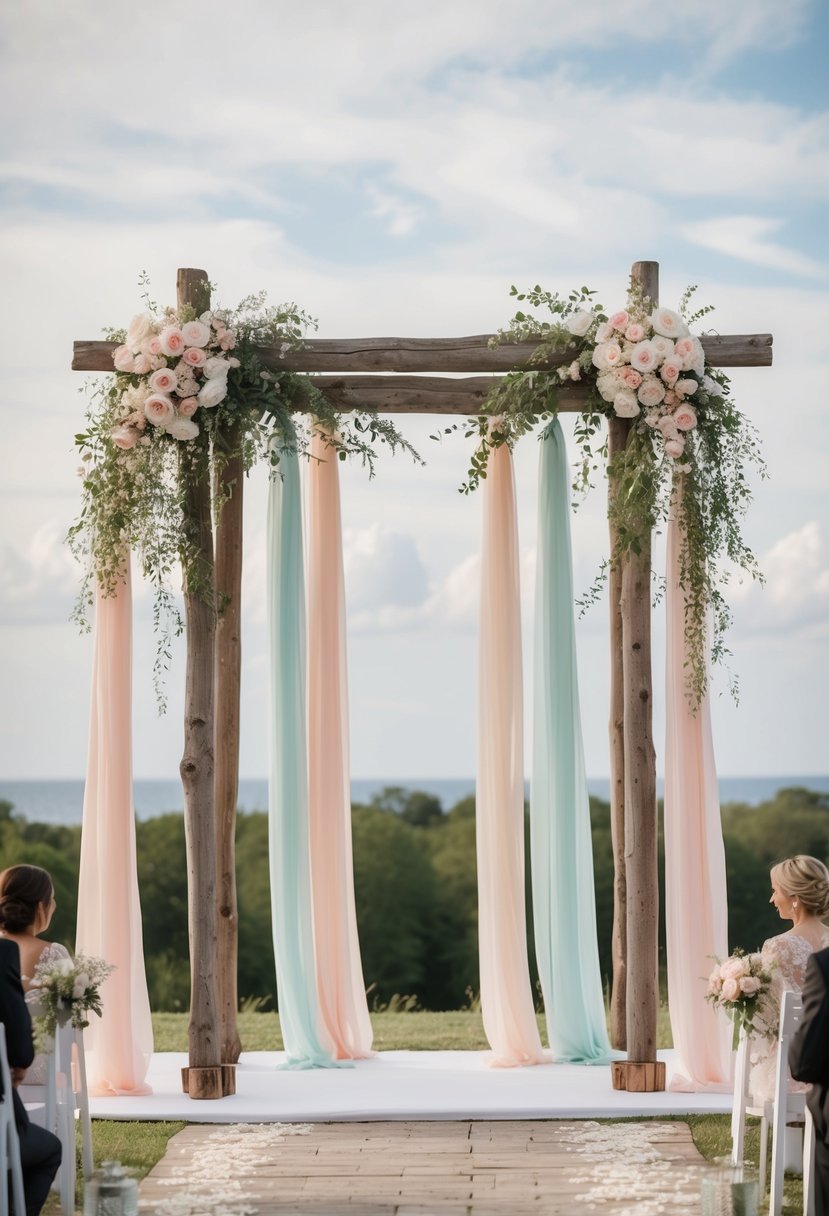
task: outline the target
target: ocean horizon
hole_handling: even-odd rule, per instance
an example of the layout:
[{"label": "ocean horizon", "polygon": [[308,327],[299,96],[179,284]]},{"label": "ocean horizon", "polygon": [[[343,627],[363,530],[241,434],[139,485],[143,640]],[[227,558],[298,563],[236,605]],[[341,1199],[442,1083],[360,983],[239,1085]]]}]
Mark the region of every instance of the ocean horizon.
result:
[{"label": "ocean horizon", "polygon": [[[30,822],[72,825],[82,822],[84,778],[73,779],[0,781],[0,800],[12,803],[15,813]],[[354,778],[351,782],[352,803],[367,803],[385,788],[400,787],[409,791],[418,790],[438,797],[445,812],[475,791],[475,778]],[[739,802],[754,805],[773,799],[780,789],[798,787],[829,794],[829,775],[721,777],[719,781],[720,804]],[[177,780],[136,778],[132,784],[136,817],[145,820],[166,813],[181,813],[183,805],[181,785]],[[239,783],[238,808],[240,812],[265,811],[268,805],[268,786],[265,778],[242,778]],[[588,792],[607,801],[610,787],[609,778],[588,778]],[[663,781],[657,778],[657,796],[662,797]]]}]

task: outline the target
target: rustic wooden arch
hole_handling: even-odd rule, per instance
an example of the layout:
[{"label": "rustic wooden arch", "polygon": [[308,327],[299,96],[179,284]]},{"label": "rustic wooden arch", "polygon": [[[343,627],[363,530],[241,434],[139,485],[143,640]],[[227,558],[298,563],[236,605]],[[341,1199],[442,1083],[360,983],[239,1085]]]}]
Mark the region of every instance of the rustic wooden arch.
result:
[{"label": "rustic wooden arch", "polygon": [[[231,460],[220,474],[228,494],[213,531],[211,489],[206,476],[192,487],[186,511],[198,528],[203,559],[213,568],[217,600],[226,606],[219,618],[186,586],[187,658],[184,753],[181,763],[187,842],[191,977],[189,1068],[183,1070],[183,1088],[192,1098],[215,1098],[234,1091],[233,1067],[241,1051],[236,1020],[236,944],[237,924],[234,838],[238,787],[243,476],[240,460]],[[611,816],[614,856],[613,987],[611,1001],[611,1037],[615,1046],[627,1049],[628,1059],[613,1067],[615,1088],[664,1089],[664,1066],[656,1063],[656,1020],[658,1001],[657,922],[658,917],[656,765],[653,741],[650,625],[651,555],[649,542],[639,554],[628,553],[609,579],[611,675],[610,736]],[[277,348],[261,348],[262,361],[273,369],[315,373],[315,383],[339,410],[374,408],[383,413],[427,413],[470,416],[479,413],[496,375],[528,365],[538,346],[534,342],[490,346],[490,334],[467,337],[432,339],[384,338],[307,340],[301,350],[282,356]],[[707,362],[718,367],[770,366],[773,357],[771,334],[703,336]],[[209,305],[209,280],[206,271],[181,268],[177,273],[177,303],[203,312]],[[111,372],[114,342],[79,341],[74,344],[73,370]],[[657,262],[636,262],[630,274],[655,304],[659,301],[659,267]],[[586,408],[587,386],[565,383],[558,391],[559,410],[576,413]],[[609,421],[609,455],[626,446],[631,421],[612,417]],[[536,367],[549,368],[571,361],[574,352],[564,352]]]}]

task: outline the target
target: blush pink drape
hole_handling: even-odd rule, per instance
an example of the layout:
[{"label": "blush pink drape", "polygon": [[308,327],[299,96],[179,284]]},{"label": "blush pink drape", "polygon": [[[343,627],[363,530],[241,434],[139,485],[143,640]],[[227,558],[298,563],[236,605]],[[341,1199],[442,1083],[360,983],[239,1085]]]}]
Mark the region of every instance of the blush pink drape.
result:
[{"label": "blush pink drape", "polygon": [[317,983],[323,1027],[337,1059],[362,1058],[371,1053],[372,1033],[363,980],[355,908],[351,828],[344,578],[342,550],[338,457],[319,430],[312,437],[308,479],[308,729],[310,860]]},{"label": "blush pink drape", "polygon": [[485,486],[481,586],[479,732],[476,816],[481,1004],[484,1028],[493,1053],[492,1065],[503,1067],[545,1063],[537,1025],[528,967],[525,904],[522,654],[517,526],[512,454],[504,444],[491,452]]},{"label": "blush pink drape", "polygon": [[670,1020],[678,1062],[670,1089],[682,1091],[730,1091],[729,1025],[705,1000],[707,978],[713,966],[713,956],[727,957],[727,902],[725,857],[709,704],[707,695],[693,714],[686,691],[685,596],[680,581],[681,532],[672,516],[667,529],[667,580],[666,733],[664,815],[667,964]]},{"label": "blush pink drape", "polygon": [[132,612],[129,564],[124,582],[113,596],[97,593],[87,772],[84,799],[79,881],[76,952],[100,957],[117,968],[102,986],[103,1015],[100,1020],[93,1015],[84,1037],[89,1092],[98,1095],[133,1095],[151,1092],[144,1080],[153,1050],[152,1026],[144,965],[141,916],[137,875],[134,810],[132,796],[131,672],[132,664]]}]

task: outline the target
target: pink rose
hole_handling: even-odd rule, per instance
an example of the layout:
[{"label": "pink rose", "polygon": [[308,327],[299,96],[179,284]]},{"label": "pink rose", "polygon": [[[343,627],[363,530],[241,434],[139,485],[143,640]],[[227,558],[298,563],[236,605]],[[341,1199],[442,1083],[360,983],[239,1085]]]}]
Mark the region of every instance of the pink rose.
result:
[{"label": "pink rose", "polygon": [[174,391],[177,386],[177,379],[175,371],[167,367],[163,367],[156,371],[150,376],[149,383],[151,389],[155,392],[164,394],[168,394]]},{"label": "pink rose", "polygon": [[160,339],[157,335],[153,335],[146,344],[146,348],[144,353],[155,356],[161,354],[161,343]]},{"label": "pink rose", "polygon": [[199,368],[205,364],[207,357],[205,351],[198,347],[189,347],[184,352],[182,357],[184,362],[192,367]]},{"label": "pink rose", "polygon": [[198,348],[202,348],[206,346],[210,338],[210,331],[208,326],[199,321],[191,321],[184,324],[181,328],[182,335],[187,346]]},{"label": "pink rose", "polygon": [[684,402],[675,411],[673,415],[676,426],[680,432],[688,432],[694,429],[697,425],[697,413],[693,406]]},{"label": "pink rose", "polygon": [[[685,444],[683,437],[667,438],[665,444],[665,450],[668,455],[674,459],[677,459],[683,455]],[[725,983],[738,983],[734,979],[725,981]]]},{"label": "pink rose", "polygon": [[729,978],[738,978],[748,975],[750,971],[750,966],[748,960],[743,957],[733,957],[728,959],[722,964],[721,971],[724,979]]},{"label": "pink rose", "polygon": [[112,358],[116,370],[126,373],[132,373],[134,369],[134,358],[130,349],[125,345],[119,345],[113,352]]},{"label": "pink rose", "polygon": [[175,410],[171,399],[163,394],[156,393],[149,396],[146,400],[144,406],[144,413],[148,420],[155,426],[167,427],[175,415]]},{"label": "pink rose", "polygon": [[137,431],[129,426],[119,426],[112,429],[110,434],[113,442],[117,447],[126,450],[132,448],[139,438]]},{"label": "pink rose", "polygon": [[639,323],[634,322],[629,325],[625,332],[625,337],[630,341],[634,343],[642,342],[646,335],[646,331],[644,326]]},{"label": "pink rose", "polygon": [[178,411],[180,415],[186,418],[192,417],[199,405],[197,398],[193,396],[181,400],[178,406]]},{"label": "pink rose", "polygon": [[690,395],[694,394],[698,388],[698,383],[695,379],[689,378],[683,378],[676,381],[674,387],[676,393],[681,396]]},{"label": "pink rose", "polygon": [[682,369],[682,360],[674,354],[665,359],[660,369],[660,374],[663,380],[668,384],[673,384],[677,379]]},{"label": "pink rose", "polygon": [[168,325],[161,332],[159,336],[160,344],[162,353],[168,356],[173,356],[181,354],[185,345],[184,338],[181,330],[178,326],[172,325]]},{"label": "pink rose", "polygon": [[622,379],[626,386],[634,390],[638,389],[642,382],[642,375],[632,367],[627,366],[621,371]]},{"label": "pink rose", "polygon": [[600,370],[606,370],[619,364],[622,357],[622,353],[621,348],[617,342],[612,341],[597,345],[593,351],[592,360],[593,364]]},{"label": "pink rose", "polygon": [[760,981],[756,977],[748,976],[742,978],[738,983],[743,994],[748,995],[752,995],[759,991],[760,985]]},{"label": "pink rose", "polygon": [[236,339],[234,334],[230,331],[226,331],[221,337],[219,343],[221,349],[226,351],[234,348],[236,344]]},{"label": "pink rose", "polygon": [[678,340],[675,346],[675,353],[682,357],[684,371],[693,371],[700,376],[704,373],[705,361],[704,349],[699,339],[693,336],[688,336]]},{"label": "pink rose", "polygon": [[[664,414],[658,418],[656,425],[665,439],[679,437],[679,433],[672,414]],[[724,977],[731,973],[726,970],[728,963],[722,965],[721,971]]]},{"label": "pink rose", "polygon": [[609,319],[608,323],[613,329],[625,332],[630,322],[630,316],[628,312],[624,310],[620,310],[612,315]]},{"label": "pink rose", "polygon": [[663,401],[665,394],[665,389],[661,382],[654,376],[649,376],[643,382],[638,390],[638,399],[648,410],[658,405]]},{"label": "pink rose", "polygon": [[630,365],[640,372],[647,372],[653,370],[657,365],[658,361],[658,357],[652,346],[651,341],[643,340],[636,344],[630,354]]}]

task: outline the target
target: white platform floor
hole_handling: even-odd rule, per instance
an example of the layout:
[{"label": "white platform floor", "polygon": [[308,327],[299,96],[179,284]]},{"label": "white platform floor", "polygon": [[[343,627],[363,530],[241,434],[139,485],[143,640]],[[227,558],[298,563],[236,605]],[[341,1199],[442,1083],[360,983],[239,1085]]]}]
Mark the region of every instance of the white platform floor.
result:
[{"label": "white platform floor", "polygon": [[[236,1071],[236,1095],[213,1101],[193,1101],[181,1093],[180,1068],[188,1063],[185,1053],[155,1054],[147,1079],[154,1092],[148,1096],[91,1098],[92,1117],[125,1120],[184,1120],[190,1122],[241,1123],[391,1120],[560,1119],[675,1115],[731,1112],[730,1094],[685,1094],[681,1093],[631,1094],[612,1090],[609,1067],[559,1064],[513,1069],[488,1068],[485,1053],[454,1051],[433,1052],[393,1051],[380,1053],[349,1068],[301,1071],[279,1070],[283,1053],[243,1053]],[[658,1056],[666,1061],[669,1082],[673,1052],[663,1050]]]}]

